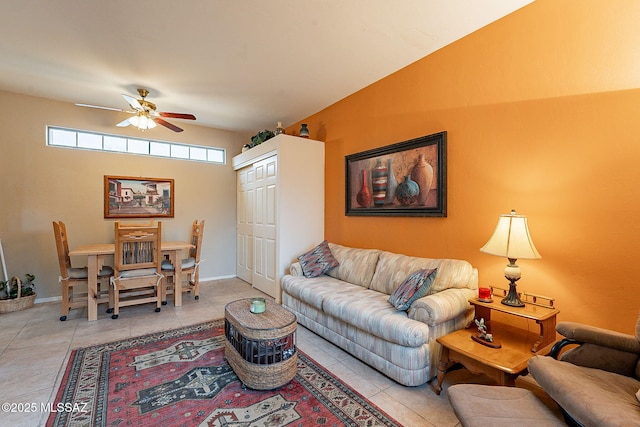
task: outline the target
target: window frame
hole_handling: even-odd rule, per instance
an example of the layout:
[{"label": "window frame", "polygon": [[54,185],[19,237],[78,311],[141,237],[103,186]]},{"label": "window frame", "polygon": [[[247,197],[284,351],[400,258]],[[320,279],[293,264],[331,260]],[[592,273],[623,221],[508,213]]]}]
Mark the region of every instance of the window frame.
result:
[{"label": "window frame", "polygon": [[[211,164],[226,165],[227,157],[225,148],[206,146],[185,143],[133,137],[57,126],[46,125],[46,146],[58,148],[77,149],[81,150],[135,155],[167,159],[192,161]],[[96,136],[100,137],[100,148],[93,148],[84,143],[79,143],[81,135],[88,135],[89,139],[94,140]],[[168,155],[152,154],[153,148],[164,147],[168,146]],[[146,144],[147,150],[146,154],[143,150],[128,147],[130,140],[133,147]],[[59,143],[55,143],[57,132],[62,132],[58,135],[64,140]],[[221,155],[222,161],[214,160]],[[70,142],[74,138],[74,144]],[[75,134],[75,139],[71,134]],[[97,145],[97,140],[93,144]],[[107,144],[105,149],[105,140]]]}]

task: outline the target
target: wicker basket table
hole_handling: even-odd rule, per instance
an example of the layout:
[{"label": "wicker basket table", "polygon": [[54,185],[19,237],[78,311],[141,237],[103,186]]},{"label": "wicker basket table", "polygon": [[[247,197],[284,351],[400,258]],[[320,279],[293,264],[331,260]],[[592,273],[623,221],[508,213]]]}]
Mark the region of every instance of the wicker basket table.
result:
[{"label": "wicker basket table", "polygon": [[257,390],[268,390],[280,387],[291,381],[297,372],[297,353],[295,343],[295,334],[297,323],[295,315],[283,307],[269,300],[266,301],[266,309],[264,313],[257,314],[250,311],[251,299],[241,299],[225,305],[225,355],[231,367],[245,386]]}]

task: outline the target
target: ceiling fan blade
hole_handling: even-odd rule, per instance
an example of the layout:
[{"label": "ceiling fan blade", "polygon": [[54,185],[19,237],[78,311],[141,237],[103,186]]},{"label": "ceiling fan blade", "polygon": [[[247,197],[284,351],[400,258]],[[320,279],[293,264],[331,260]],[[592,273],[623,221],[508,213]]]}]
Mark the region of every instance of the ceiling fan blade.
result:
[{"label": "ceiling fan blade", "polygon": [[196,120],[196,118],[193,114],[183,113],[160,112],[159,112],[160,117],[176,118],[181,119]]},{"label": "ceiling fan blade", "polygon": [[168,128],[176,132],[181,132],[184,130],[162,119],[158,118],[153,118],[152,120],[159,124]]},{"label": "ceiling fan blade", "polygon": [[122,94],[123,97],[131,107],[135,110],[139,111],[143,111],[144,110],[142,106],[138,100],[128,95],[124,94]]},{"label": "ceiling fan blade", "polygon": [[117,108],[115,108],[100,106],[85,104],[77,103],[75,104],[76,106],[87,107],[92,108],[109,110],[114,111],[125,112],[129,112],[129,111]]},{"label": "ceiling fan blade", "polygon": [[116,125],[116,126],[121,127],[125,127],[131,125],[131,121],[130,123],[129,119],[126,119],[121,122],[117,124]]}]

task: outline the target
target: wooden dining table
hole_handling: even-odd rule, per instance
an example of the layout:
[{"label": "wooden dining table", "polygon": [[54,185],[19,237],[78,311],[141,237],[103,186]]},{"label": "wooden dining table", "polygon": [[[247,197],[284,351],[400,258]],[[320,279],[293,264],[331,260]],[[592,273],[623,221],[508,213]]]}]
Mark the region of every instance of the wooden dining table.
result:
[{"label": "wooden dining table", "polygon": [[[87,256],[88,276],[88,321],[92,321],[97,320],[98,300],[98,282],[97,284],[98,273],[104,265],[107,256],[113,256],[115,252],[115,246],[112,242],[105,244],[91,244],[81,245],[69,252],[69,256]],[[194,247],[191,243],[183,241],[163,241],[161,244],[161,250],[164,255],[168,255],[170,261],[174,267],[174,277],[173,281],[174,285],[174,306],[182,306],[182,251],[187,250]]]}]

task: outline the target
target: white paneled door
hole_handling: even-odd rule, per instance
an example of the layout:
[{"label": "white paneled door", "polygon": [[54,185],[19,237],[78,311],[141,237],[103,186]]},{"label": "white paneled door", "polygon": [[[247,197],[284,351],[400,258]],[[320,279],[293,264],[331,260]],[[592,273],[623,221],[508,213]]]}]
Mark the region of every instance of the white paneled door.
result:
[{"label": "white paneled door", "polygon": [[254,236],[253,233],[255,209],[255,171],[251,165],[237,172],[237,274],[238,277],[250,283],[252,282],[253,270],[253,252],[254,248],[253,241]]},{"label": "white paneled door", "polygon": [[275,155],[254,164],[255,178],[255,221],[253,229],[254,237],[254,265],[253,286],[270,295],[275,295],[278,291],[278,285],[276,281],[276,273],[277,253],[276,249],[277,225],[276,213],[277,209],[277,174],[278,168],[277,157]]}]

